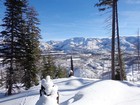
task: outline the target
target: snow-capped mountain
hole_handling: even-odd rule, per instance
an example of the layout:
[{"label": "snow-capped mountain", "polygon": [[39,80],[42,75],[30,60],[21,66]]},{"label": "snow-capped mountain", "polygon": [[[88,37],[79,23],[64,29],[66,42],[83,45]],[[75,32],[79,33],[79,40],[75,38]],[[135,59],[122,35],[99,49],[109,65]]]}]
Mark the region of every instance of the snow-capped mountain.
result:
[{"label": "snow-capped mountain", "polygon": [[[68,71],[70,68],[70,58],[71,54],[73,56],[74,64],[75,76],[79,77],[90,78],[110,78],[111,68],[111,38],[92,38],[74,37],[76,38],[67,39],[63,41],[49,41],[45,43],[47,43],[46,45],[48,46],[41,47],[49,50],[48,45],[51,46],[51,53],[54,54],[55,58],[55,61],[57,65],[61,65],[63,67],[67,68]],[[134,61],[136,59],[136,55],[135,54],[137,53],[138,37],[136,36],[131,36],[127,37],[123,36],[125,37],[120,37],[121,47],[121,49],[124,55],[123,56],[123,57],[125,64],[127,74],[129,74],[129,72],[131,76],[131,69],[133,65],[131,57],[133,56]],[[42,44],[42,46],[44,45],[46,44]],[[43,53],[46,54],[46,52]],[[136,53],[133,52],[135,51]]]},{"label": "snow-capped mountain", "polygon": [[[82,53],[90,53],[88,52],[97,53],[102,53],[100,52],[104,53],[110,51],[111,51],[111,38],[88,38],[80,37],[76,37],[74,38],[68,39],[61,41],[51,41],[45,42],[48,44],[41,43],[42,49],[46,49],[50,48],[55,51],[63,51],[67,53],[73,52]],[[122,50],[127,52],[128,51],[132,51],[136,49],[136,47],[138,39],[136,36],[131,36],[127,37],[122,37],[120,38],[121,46]]]}]

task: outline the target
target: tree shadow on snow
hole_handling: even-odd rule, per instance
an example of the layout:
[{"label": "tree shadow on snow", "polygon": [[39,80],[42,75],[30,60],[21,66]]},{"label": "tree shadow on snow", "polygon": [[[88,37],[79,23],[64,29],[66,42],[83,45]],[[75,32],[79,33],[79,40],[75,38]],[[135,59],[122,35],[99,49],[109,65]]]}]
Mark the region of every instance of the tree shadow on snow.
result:
[{"label": "tree shadow on snow", "polygon": [[140,85],[136,84],[138,85],[125,81],[122,82],[122,83],[130,87],[139,87],[140,89]]},{"label": "tree shadow on snow", "polygon": [[[89,86],[102,81],[106,81],[104,80],[96,80],[98,81],[94,81],[83,85],[78,87],[79,88],[69,89],[59,89],[60,92],[68,91],[72,91],[79,90],[84,88],[89,87]],[[77,80],[77,79],[76,78],[76,80]]]},{"label": "tree shadow on snow", "polygon": [[13,100],[17,99],[24,98],[32,96],[37,95],[40,93],[38,92],[27,91],[29,90],[26,91],[21,93],[14,94],[9,96],[4,96],[4,93],[0,101],[0,103],[1,103]]},{"label": "tree shadow on snow", "polygon": [[[68,91],[66,92],[70,91],[68,92],[79,90],[90,86],[96,83],[103,81],[106,81],[104,80],[98,80],[91,82],[77,88],[73,89],[67,89],[63,90],[65,89],[61,89],[58,91],[63,92]],[[76,94],[72,97],[65,101],[59,104],[62,105],[68,105],[76,101],[77,101],[83,97],[83,95],[78,93]]]},{"label": "tree shadow on snow", "polygon": [[76,95],[72,97],[71,98],[64,102],[60,103],[60,105],[68,105],[75,102],[79,100],[83,97],[83,94],[82,94],[76,93],[78,94],[74,94]]}]

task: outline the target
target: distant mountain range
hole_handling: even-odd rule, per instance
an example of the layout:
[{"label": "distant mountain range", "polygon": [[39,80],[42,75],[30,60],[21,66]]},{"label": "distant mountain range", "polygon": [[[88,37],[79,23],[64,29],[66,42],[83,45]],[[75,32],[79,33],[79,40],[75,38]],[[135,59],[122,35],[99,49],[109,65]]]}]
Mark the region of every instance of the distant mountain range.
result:
[{"label": "distant mountain range", "polygon": [[[52,52],[50,53],[54,54],[55,60],[56,65],[60,65],[68,70],[70,69],[70,55],[74,56],[73,57],[74,64],[75,76],[89,78],[109,78],[110,76],[110,71],[111,63],[110,59],[111,43],[111,38],[89,38],[78,37],[74,38],[68,39],[61,41],[56,41],[40,42],[40,47],[44,54],[48,54],[46,52],[51,50]],[[133,64],[137,57],[136,56],[132,56],[134,55],[133,51],[136,51],[138,39],[138,37],[130,36],[128,37],[121,37],[120,40],[121,44],[121,48],[123,51],[124,52],[129,53],[127,52],[132,52],[133,55],[127,55],[123,56],[127,73],[130,73],[131,75],[131,69],[132,71],[131,65]],[[135,76],[138,73],[134,73]],[[136,66],[134,66],[134,68],[138,67]],[[97,54],[95,57],[94,54]],[[70,53],[74,53],[73,55]],[[133,69],[136,70],[138,70],[137,69]]]},{"label": "distant mountain range", "polygon": [[[45,51],[45,50],[49,50],[47,49],[54,51],[62,51],[66,53],[73,53],[71,52],[76,53],[105,53],[111,51],[111,38],[88,38],[80,37],[76,37],[74,38],[68,39],[61,41],[53,41],[41,42],[40,48]],[[120,37],[121,47],[122,50],[126,52],[128,52],[136,50],[136,46],[138,45],[138,37],[134,36],[122,36],[124,37]]]}]

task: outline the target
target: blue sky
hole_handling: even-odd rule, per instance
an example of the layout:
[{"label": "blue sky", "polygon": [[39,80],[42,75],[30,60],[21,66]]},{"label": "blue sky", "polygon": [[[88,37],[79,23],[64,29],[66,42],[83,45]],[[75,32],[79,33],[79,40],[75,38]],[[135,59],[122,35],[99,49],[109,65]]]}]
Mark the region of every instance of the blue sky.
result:
[{"label": "blue sky", "polygon": [[[97,7],[94,7],[94,4],[99,1],[97,0],[29,0],[31,5],[35,7],[37,12],[40,13],[38,17],[41,23],[39,27],[40,27],[41,31],[41,34],[44,41],[51,40],[61,40],[74,37],[110,37],[111,35],[111,31],[109,23],[107,21],[111,15],[111,12],[106,13],[104,12],[99,12]],[[135,35],[137,34],[137,30],[140,26],[140,0],[119,0],[119,17],[120,35],[122,36]],[[2,9],[0,11],[2,15]],[[2,16],[0,16],[1,20]]]}]

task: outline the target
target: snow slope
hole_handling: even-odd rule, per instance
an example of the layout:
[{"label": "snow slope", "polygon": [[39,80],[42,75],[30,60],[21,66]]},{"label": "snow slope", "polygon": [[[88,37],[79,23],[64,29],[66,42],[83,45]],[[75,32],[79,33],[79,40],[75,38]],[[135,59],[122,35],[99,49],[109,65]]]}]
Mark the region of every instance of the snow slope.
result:
[{"label": "snow slope", "polygon": [[[57,84],[59,88],[60,100],[60,105],[140,105],[140,85],[136,84],[137,83],[133,84],[129,82],[123,82],[108,80],[99,80],[82,78],[73,77],[69,78],[57,79],[53,80],[55,84]],[[39,98],[39,93],[40,85],[38,86],[32,87],[30,90],[21,92],[21,93],[6,97],[2,96],[3,95],[2,92],[4,92],[1,88],[0,91],[0,105],[35,105],[35,104]]]}]

